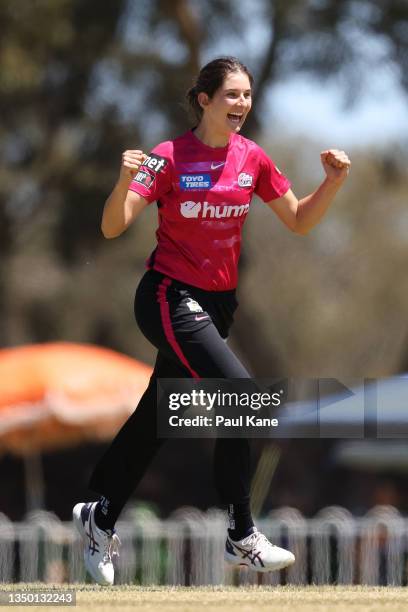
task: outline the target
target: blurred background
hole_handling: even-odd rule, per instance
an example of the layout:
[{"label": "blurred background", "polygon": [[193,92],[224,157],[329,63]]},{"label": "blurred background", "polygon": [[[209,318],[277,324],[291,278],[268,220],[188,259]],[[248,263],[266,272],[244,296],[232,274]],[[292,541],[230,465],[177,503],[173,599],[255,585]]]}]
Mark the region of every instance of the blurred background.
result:
[{"label": "blurred background", "polygon": [[[253,111],[241,134],[257,141],[290,179],[299,199],[315,189],[323,178],[319,152],[330,147],[346,150],[352,161],[351,175],[324,219],[306,238],[291,234],[260,201],[255,201],[245,227],[238,296],[240,305],[229,344],[256,377],[380,377],[397,375],[408,371],[408,209],[408,105],[408,4],[403,0],[223,0],[31,0],[0,1],[0,344],[4,349],[51,342],[88,343],[116,351],[152,366],[156,353],[136,327],[133,317],[133,295],[153,245],[158,212],[154,203],[120,239],[105,241],[100,231],[101,211],[118,175],[121,153],[128,148],[148,150],[160,141],[174,138],[190,127],[183,97],[201,65],[220,55],[235,55],[250,68],[255,78]],[[401,513],[408,513],[407,458],[404,447],[378,440],[349,457],[340,440],[282,439],[272,443],[261,439],[253,442],[254,471],[271,451],[273,456],[258,510],[262,514],[286,505],[296,509],[305,517],[313,517],[325,506],[338,505],[359,517],[377,505],[391,505]],[[94,498],[86,487],[93,466],[104,450],[115,428],[101,440],[77,436],[61,448],[49,438],[37,460],[43,480],[43,495],[27,499],[27,471],[16,447],[12,449],[0,437],[0,511],[14,521],[22,520],[27,511],[40,506],[69,521],[73,504]],[[162,519],[184,504],[204,510],[218,504],[212,482],[212,440],[172,440],[159,453],[131,501],[147,505]],[[386,459],[372,463],[379,454]]]}]

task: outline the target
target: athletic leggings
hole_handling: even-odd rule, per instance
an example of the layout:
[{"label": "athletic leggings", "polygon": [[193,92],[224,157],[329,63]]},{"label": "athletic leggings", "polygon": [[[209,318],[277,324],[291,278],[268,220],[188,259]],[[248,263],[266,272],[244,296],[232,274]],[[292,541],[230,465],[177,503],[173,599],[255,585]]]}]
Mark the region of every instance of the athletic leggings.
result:
[{"label": "athletic leggings", "polygon": [[[165,440],[157,438],[157,420],[156,409],[157,389],[156,378],[179,378],[188,377],[211,378],[249,378],[249,374],[225,342],[237,304],[234,291],[206,291],[172,279],[154,270],[149,270],[142,279],[136,291],[135,304],[135,314],[138,325],[145,336],[159,351],[149,384],[136,409],[120,430],[105,454],[96,466],[90,480],[90,488],[119,505],[124,505],[144,475],[152,459]],[[249,502],[250,472],[249,440],[243,438],[217,438],[215,445],[214,468],[214,480],[221,504],[233,504]]]}]

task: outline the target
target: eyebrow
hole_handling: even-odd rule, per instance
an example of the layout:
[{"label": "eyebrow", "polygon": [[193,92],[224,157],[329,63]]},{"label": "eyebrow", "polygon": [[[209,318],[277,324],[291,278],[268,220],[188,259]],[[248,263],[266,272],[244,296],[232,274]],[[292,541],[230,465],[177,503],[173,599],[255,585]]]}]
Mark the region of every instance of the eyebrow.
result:
[{"label": "eyebrow", "polygon": [[[240,91],[242,91],[238,88],[230,88],[226,89],[227,92],[234,91],[232,92]],[[245,90],[244,89],[245,93],[250,92],[253,90],[250,88]]]}]

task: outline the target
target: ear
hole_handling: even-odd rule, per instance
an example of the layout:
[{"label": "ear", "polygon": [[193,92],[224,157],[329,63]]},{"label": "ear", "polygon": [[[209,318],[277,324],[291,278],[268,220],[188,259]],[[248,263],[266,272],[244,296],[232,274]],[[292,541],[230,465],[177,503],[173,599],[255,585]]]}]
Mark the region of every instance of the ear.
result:
[{"label": "ear", "polygon": [[204,92],[200,92],[197,97],[198,102],[202,108],[203,108],[209,104],[209,99],[208,94],[207,94]]}]

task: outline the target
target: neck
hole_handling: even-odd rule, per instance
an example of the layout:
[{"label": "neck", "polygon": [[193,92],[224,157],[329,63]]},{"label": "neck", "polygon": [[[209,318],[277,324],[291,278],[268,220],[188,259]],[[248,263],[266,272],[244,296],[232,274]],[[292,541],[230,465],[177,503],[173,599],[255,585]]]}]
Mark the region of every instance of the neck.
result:
[{"label": "neck", "polygon": [[228,145],[230,137],[230,133],[228,132],[221,133],[208,126],[204,120],[202,120],[194,131],[195,136],[204,144],[211,147],[218,148],[224,147]]}]

